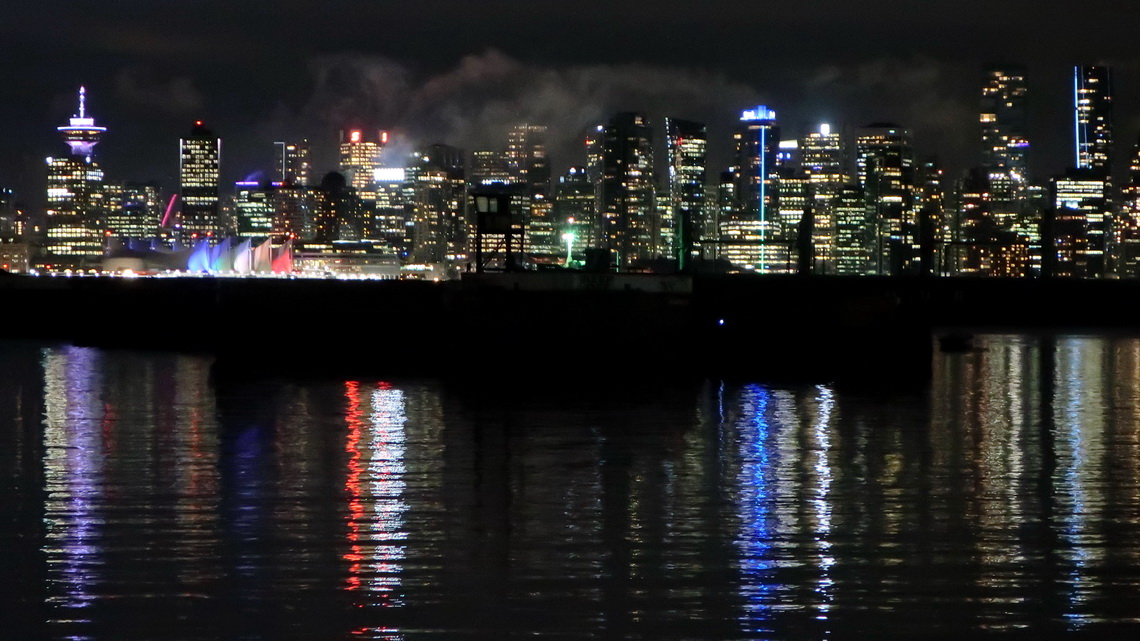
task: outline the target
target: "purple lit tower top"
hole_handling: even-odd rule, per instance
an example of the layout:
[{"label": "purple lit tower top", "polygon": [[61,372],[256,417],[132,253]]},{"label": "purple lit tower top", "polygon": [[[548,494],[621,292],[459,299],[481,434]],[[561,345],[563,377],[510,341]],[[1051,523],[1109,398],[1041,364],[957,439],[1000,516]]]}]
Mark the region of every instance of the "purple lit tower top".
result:
[{"label": "purple lit tower top", "polygon": [[87,157],[91,156],[94,147],[99,141],[102,134],[106,131],[105,127],[96,126],[94,119],[86,115],[86,92],[84,87],[79,88],[79,113],[68,120],[70,124],[56,128],[63,136],[65,142],[71,149],[72,155]]}]

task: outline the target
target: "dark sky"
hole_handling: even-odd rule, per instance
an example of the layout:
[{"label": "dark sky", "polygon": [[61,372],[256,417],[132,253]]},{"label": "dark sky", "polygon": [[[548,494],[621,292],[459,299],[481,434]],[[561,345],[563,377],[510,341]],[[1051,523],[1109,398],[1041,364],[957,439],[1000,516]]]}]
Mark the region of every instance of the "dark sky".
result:
[{"label": "dark sky", "polygon": [[31,207],[39,207],[44,157],[66,151],[53,129],[72,113],[78,85],[88,86],[90,112],[110,130],[97,152],[110,179],[177,181],[177,140],[200,118],[223,138],[223,178],[233,181],[270,168],[273,140],[306,136],[314,142],[318,171],[331,170],[337,130],[345,127],[392,128],[410,144],[445,142],[469,148],[501,145],[508,125],[525,121],[550,125],[555,166],[583,163],[580,137],[585,128],[619,110],[642,110],[658,122],[666,114],[709,122],[714,167],[726,162],[729,130],[741,110],[761,102],[776,109],[786,137],[798,136],[823,121],[850,128],[873,121],[894,121],[913,129],[920,155],[937,155],[954,172],[973,164],[978,154],[977,98],[983,64],[1009,61],[1029,67],[1032,171],[1042,179],[1071,163],[1071,76],[1073,63],[1110,63],[1116,70],[1117,164],[1122,166],[1140,127],[1140,12],[1134,1],[971,0],[937,3],[926,0],[677,1],[329,0],[104,0],[9,0],[0,6],[0,115],[0,185],[17,187]]}]

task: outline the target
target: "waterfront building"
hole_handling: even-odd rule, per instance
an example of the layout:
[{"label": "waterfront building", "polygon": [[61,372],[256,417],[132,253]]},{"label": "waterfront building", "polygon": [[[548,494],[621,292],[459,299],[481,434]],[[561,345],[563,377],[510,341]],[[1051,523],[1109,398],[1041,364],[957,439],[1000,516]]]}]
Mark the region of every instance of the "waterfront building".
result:
[{"label": "waterfront building", "polygon": [[668,183],[666,191],[671,215],[663,219],[662,226],[674,239],[661,248],[660,253],[678,259],[678,269],[684,269],[689,261],[700,256],[700,242],[705,225],[704,216],[706,202],[707,152],[708,143],[707,128],[703,123],[674,118],[666,118],[665,122],[668,165]]},{"label": "waterfront building", "polygon": [[871,267],[872,272],[878,274],[901,274],[911,270],[917,256],[915,169],[914,153],[909,130],[890,123],[875,123],[862,128],[856,139],[858,175],[873,220],[875,244]]},{"label": "waterfront building", "polygon": [[276,163],[277,169],[277,182],[290,184],[303,187],[310,185],[312,168],[310,145],[307,139],[293,142],[274,142],[277,153]]},{"label": "waterfront building", "polygon": [[40,264],[52,270],[91,268],[99,266],[104,247],[103,220],[106,215],[103,171],[94,157],[94,149],[107,130],[86,113],[86,89],[80,87],[78,111],[67,124],[56,128],[71,151],[66,156],[47,158],[47,188],[46,233]]},{"label": "waterfront building", "polygon": [[195,121],[189,136],[180,140],[181,237],[185,243],[198,238],[218,236],[220,228],[219,176],[221,140],[205,127],[202,121]]},{"label": "waterfront building", "polygon": [[627,112],[614,115],[602,131],[601,142],[600,217],[602,226],[601,240],[603,247],[609,251],[619,270],[625,270],[657,257],[658,240],[655,233],[657,229],[652,132],[648,119],[642,114]]}]

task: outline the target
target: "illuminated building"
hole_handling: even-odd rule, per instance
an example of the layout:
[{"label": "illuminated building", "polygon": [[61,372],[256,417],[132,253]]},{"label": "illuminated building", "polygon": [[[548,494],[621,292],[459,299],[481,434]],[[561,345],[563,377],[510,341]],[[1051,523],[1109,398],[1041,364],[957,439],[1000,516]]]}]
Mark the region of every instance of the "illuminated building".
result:
[{"label": "illuminated building", "polygon": [[411,258],[418,263],[436,263],[466,260],[466,221],[460,204],[465,202],[463,193],[456,193],[453,182],[447,171],[420,156],[406,170],[407,183],[411,189]]},{"label": "illuminated building", "polygon": [[560,227],[559,237],[565,234],[573,234],[572,244],[572,253],[581,256],[587,248],[596,246],[596,235],[598,228],[595,207],[595,186],[590,181],[585,167],[572,166],[559,179],[555,192],[554,215]]},{"label": "illuminated building", "polygon": [[1008,229],[1013,225],[1020,211],[1022,196],[1028,180],[1028,158],[1029,144],[1026,134],[1026,100],[1027,88],[1024,69],[1016,65],[987,68],[982,89],[980,116],[982,147],[982,167],[989,183],[990,201],[993,219],[998,228]]},{"label": "illuminated building", "polygon": [[788,248],[780,234],[777,212],[778,176],[777,160],[779,141],[779,132],[774,111],[763,106],[742,112],[740,128],[733,134],[734,158],[730,172],[734,182],[732,190],[734,201],[730,209],[722,212],[718,223],[720,255],[739,267],[762,272],[785,269],[788,264]]},{"label": "illuminated building", "polygon": [[1119,260],[1118,271],[1121,276],[1132,278],[1140,278],[1140,137],[1134,147],[1129,167],[1129,181],[1122,190],[1123,207],[1117,227],[1119,231]]},{"label": "illuminated building", "polygon": [[873,246],[873,229],[866,199],[861,189],[856,185],[846,185],[840,189],[832,203],[832,210],[835,224],[834,255],[835,274],[843,275],[864,275],[869,273]]},{"label": "illuminated building", "polygon": [[201,121],[196,121],[189,136],[180,140],[180,176],[182,211],[181,218],[181,236],[186,241],[201,237],[217,236],[220,228],[219,189],[219,174],[221,141],[206,128]]},{"label": "illuminated building", "polygon": [[955,253],[956,272],[963,275],[988,275],[990,270],[991,245],[998,228],[991,211],[991,198],[989,176],[985,169],[977,168],[967,172],[958,183],[958,226],[959,242],[956,246],[960,251]]},{"label": "illuminated building", "polygon": [[375,199],[373,180],[375,170],[380,167],[382,148],[387,141],[387,132],[380,132],[376,141],[368,140],[360,130],[340,131],[339,162],[339,173],[345,178],[347,185],[353,188],[361,200],[370,201]]},{"label": "illuminated building", "polygon": [[652,131],[646,118],[640,114],[627,112],[615,115],[603,129],[601,140],[600,216],[602,228],[601,243],[610,252],[619,270],[629,269],[638,263],[655,258],[657,246],[655,212],[656,197],[653,175]]},{"label": "illuminated building", "polygon": [[277,153],[276,163],[277,167],[277,181],[303,187],[310,185],[312,168],[311,161],[310,146],[307,138],[297,142],[278,142],[274,143]]},{"label": "illuminated building", "polygon": [[23,233],[17,233],[16,222],[15,191],[7,188],[0,188],[0,239],[11,240],[18,237],[22,237]]},{"label": "illuminated building", "polygon": [[532,255],[556,255],[560,247],[556,222],[554,218],[549,165],[546,148],[547,126],[523,124],[512,127],[508,134],[508,142],[504,159],[511,183],[527,185],[528,204],[521,214],[525,222],[525,251]]},{"label": "illuminated building", "polygon": [[909,131],[896,125],[883,123],[869,125],[863,128],[856,139],[859,180],[874,220],[875,248],[871,268],[875,274],[900,274],[911,270],[917,254],[917,241],[915,211],[915,166]]},{"label": "illuminated building", "polygon": [[1076,167],[1093,171],[1108,178],[1111,174],[1111,150],[1113,142],[1113,94],[1111,69],[1104,66],[1076,66],[1074,70],[1075,134]]},{"label": "illuminated building", "polygon": [[1105,270],[1105,230],[1108,208],[1108,180],[1097,169],[1073,169],[1061,177],[1053,178],[1052,185],[1054,214],[1053,221],[1053,235],[1056,253],[1053,273],[1058,276],[1089,278],[1103,277]]},{"label": "illuminated building", "polygon": [[103,251],[103,219],[105,215],[103,184],[103,172],[94,158],[93,151],[107,129],[96,125],[95,120],[86,113],[86,88],[80,87],[78,113],[69,120],[69,124],[57,128],[71,152],[66,157],[47,158],[47,188],[46,233],[41,264],[52,269],[98,267]]},{"label": "illuminated building", "polygon": [[471,187],[496,183],[510,183],[510,175],[508,171],[505,156],[502,152],[491,150],[481,150],[472,152],[470,178]]},{"label": "illuminated building", "polygon": [[407,170],[402,168],[381,168],[376,170],[374,177],[376,188],[376,197],[370,229],[366,235],[369,240],[380,242],[387,246],[393,254],[406,258],[410,250],[411,233],[410,226],[412,221],[409,212],[412,204],[407,197]]},{"label": "illuminated building", "polygon": [[320,243],[336,241],[360,241],[362,233],[362,205],[355,189],[349,184],[344,176],[336,172],[329,172],[322,180],[319,186],[310,190],[311,240]]},{"label": "illuminated building", "polygon": [[833,211],[834,202],[848,180],[844,167],[844,150],[840,133],[833,131],[829,124],[821,124],[818,132],[810,133],[799,141],[801,165],[808,178],[813,199],[814,225],[815,267],[816,273],[830,273],[834,272],[835,227],[836,223]]},{"label": "illuminated building", "polygon": [[290,240],[307,240],[312,238],[312,188],[281,182],[273,191],[273,215],[271,231],[271,237],[275,243],[283,243]]},{"label": "illuminated building", "polygon": [[152,183],[143,184],[135,183],[107,185],[105,202],[108,209],[105,224],[106,235],[121,239],[150,239],[157,235],[165,204],[158,186]]},{"label": "illuminated building", "polygon": [[707,127],[702,123],[673,118],[666,118],[666,144],[669,170],[667,194],[672,214],[661,226],[671,230],[676,240],[671,247],[663,248],[661,253],[678,259],[678,267],[684,269],[691,258],[700,257],[700,241],[705,226],[704,213],[706,199],[707,165]]},{"label": "illuminated building", "polygon": [[281,183],[261,183],[254,181],[242,181],[235,184],[236,191],[235,204],[237,223],[237,237],[243,239],[263,239],[272,236],[276,205],[276,192]]},{"label": "illuminated building", "polygon": [[920,245],[924,242],[930,243],[929,247],[919,249],[928,252],[925,259],[931,263],[926,266],[930,273],[941,273],[945,255],[944,251],[947,241],[953,239],[952,222],[946,214],[946,194],[943,182],[944,172],[935,159],[928,159],[919,165],[918,186],[919,193],[918,234]]},{"label": "illuminated building", "polygon": [[[797,172],[791,167],[781,168],[779,180],[775,184],[778,193],[776,210],[778,227],[777,236],[788,248],[784,266],[771,265],[770,272],[794,271],[797,265],[796,259],[799,255],[800,234],[803,229],[802,225],[806,222],[811,224],[812,244],[816,239],[816,221],[813,213],[811,221],[804,221],[804,216],[809,213],[810,189],[809,179],[805,174]],[[830,244],[830,230],[822,226],[820,237]],[[813,249],[812,266],[817,265],[816,255]],[[824,249],[829,252],[831,247],[825,245]],[[823,264],[817,267],[825,268]]]}]

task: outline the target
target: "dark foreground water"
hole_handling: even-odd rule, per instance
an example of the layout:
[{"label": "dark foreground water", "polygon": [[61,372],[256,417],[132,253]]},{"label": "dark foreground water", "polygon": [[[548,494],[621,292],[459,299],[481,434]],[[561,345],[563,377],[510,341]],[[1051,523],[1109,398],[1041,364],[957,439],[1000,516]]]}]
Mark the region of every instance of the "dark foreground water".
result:
[{"label": "dark foreground water", "polygon": [[607,391],[565,384],[494,391],[428,381],[238,382],[213,376],[209,358],[0,343],[0,639],[498,639],[513,638],[692,639],[969,637],[992,631],[1032,638],[1140,632],[1140,341],[1117,337],[987,337],[973,353],[935,356],[933,383],[921,392],[868,394],[825,386],[780,387],[737,383],[635,383]]}]

